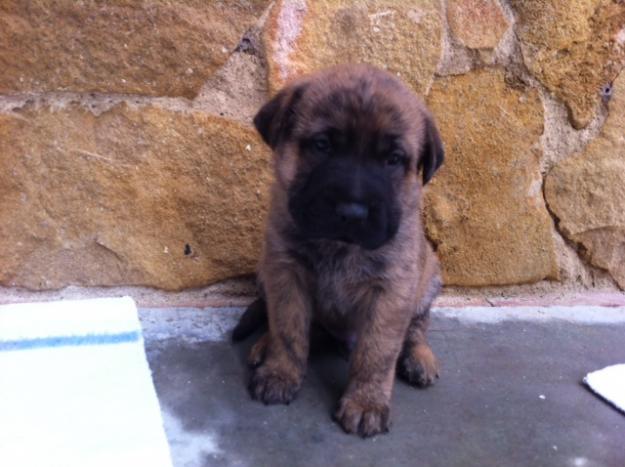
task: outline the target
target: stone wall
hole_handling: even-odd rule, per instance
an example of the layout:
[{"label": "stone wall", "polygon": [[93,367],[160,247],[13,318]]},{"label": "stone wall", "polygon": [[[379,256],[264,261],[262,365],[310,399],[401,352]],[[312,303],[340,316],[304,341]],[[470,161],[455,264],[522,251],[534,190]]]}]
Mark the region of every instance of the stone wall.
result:
[{"label": "stone wall", "polygon": [[423,96],[436,117],[447,149],[447,163],[427,189],[425,212],[428,233],[441,257],[447,286],[501,286],[536,283],[559,287],[625,287],[625,71],[625,2],[614,0],[241,0],[225,1],[89,0],[6,1],[0,2],[0,285],[40,290],[75,285],[143,285],[172,290],[201,286],[253,272],[260,244],[270,174],[270,155],[250,125],[252,115],[268,96],[298,74],[340,62],[369,62],[394,72]]}]

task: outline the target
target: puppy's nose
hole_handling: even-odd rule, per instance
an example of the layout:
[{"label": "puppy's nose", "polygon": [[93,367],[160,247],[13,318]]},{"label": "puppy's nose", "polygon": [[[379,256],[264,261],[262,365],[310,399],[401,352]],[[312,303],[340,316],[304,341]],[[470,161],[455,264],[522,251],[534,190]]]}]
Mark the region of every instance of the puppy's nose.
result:
[{"label": "puppy's nose", "polygon": [[351,202],[349,203],[341,203],[337,204],[336,208],[336,212],[343,220],[348,221],[355,221],[364,220],[368,217],[369,211],[368,206],[361,203]]}]

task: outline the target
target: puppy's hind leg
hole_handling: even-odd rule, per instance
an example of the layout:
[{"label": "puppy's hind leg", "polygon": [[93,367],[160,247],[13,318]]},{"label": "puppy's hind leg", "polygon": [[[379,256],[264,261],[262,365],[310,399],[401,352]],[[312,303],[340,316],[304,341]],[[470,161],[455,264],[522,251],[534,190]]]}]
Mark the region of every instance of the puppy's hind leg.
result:
[{"label": "puppy's hind leg", "polygon": [[265,359],[266,354],[269,340],[269,333],[267,332],[253,345],[248,356],[247,362],[250,367],[255,368],[261,365]]},{"label": "puppy's hind leg", "polygon": [[238,323],[232,333],[232,340],[236,342],[244,340],[267,322],[267,316],[266,303],[264,298],[258,298],[251,304],[248,307],[242,315]]},{"label": "puppy's hind leg", "polygon": [[427,341],[426,334],[427,328],[429,324],[429,307],[425,312],[413,316],[405,337],[403,348],[397,363],[397,370],[400,377],[410,384],[419,387],[426,387],[433,384],[439,376],[439,368],[437,360]]},{"label": "puppy's hind leg", "polygon": [[426,334],[430,318],[430,309],[434,300],[441,290],[442,286],[438,262],[428,244],[425,252],[426,256],[418,294],[420,296],[415,313],[412,317],[405,336],[402,350],[397,363],[397,371],[400,377],[410,384],[419,387],[426,387],[433,384],[439,376],[439,364],[427,341]]}]

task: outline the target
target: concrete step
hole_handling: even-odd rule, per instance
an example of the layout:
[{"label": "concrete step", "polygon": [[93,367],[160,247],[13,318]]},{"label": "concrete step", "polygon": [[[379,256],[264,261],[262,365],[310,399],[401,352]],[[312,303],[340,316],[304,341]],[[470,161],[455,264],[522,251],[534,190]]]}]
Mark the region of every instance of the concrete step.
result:
[{"label": "concrete step", "polygon": [[442,365],[442,377],[434,387],[419,391],[397,380],[392,403],[393,424],[390,433],[365,440],[345,434],[329,417],[347,382],[347,361],[339,352],[318,350],[311,357],[308,373],[298,398],[289,406],[265,406],[250,399],[245,388],[249,373],[244,361],[253,338],[237,346],[228,341],[228,333],[242,310],[238,308],[144,308],[140,310],[148,356],[165,419],[176,466],[417,466],[580,466],[625,467],[625,416],[587,390],[580,382],[586,373],[612,364],[625,362],[625,307],[576,306],[552,307],[530,306],[435,308],[429,340]]}]

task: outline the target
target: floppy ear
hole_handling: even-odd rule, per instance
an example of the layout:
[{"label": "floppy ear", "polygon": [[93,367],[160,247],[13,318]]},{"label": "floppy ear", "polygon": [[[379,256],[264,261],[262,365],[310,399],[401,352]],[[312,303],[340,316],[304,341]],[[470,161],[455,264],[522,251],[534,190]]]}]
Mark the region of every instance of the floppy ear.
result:
[{"label": "floppy ear", "polygon": [[418,163],[418,169],[423,170],[423,185],[427,184],[444,161],[444,150],[440,135],[432,117],[433,116],[427,115],[425,119],[425,128],[424,143]]},{"label": "floppy ear", "polygon": [[252,121],[265,143],[273,149],[277,146],[282,139],[288,137],[295,123],[295,108],[302,96],[304,89],[304,85],[294,85],[286,88],[282,90],[264,105],[258,112]]}]

